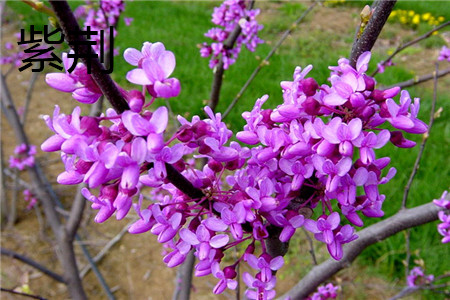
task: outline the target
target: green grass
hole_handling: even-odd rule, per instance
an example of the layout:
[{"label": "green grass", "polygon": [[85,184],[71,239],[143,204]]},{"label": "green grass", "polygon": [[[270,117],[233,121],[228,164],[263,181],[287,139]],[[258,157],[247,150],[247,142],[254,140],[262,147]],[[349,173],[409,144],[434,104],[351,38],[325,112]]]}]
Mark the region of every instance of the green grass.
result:
[{"label": "green grass", "polygon": [[[197,45],[209,40],[203,35],[212,25],[210,17],[214,4],[207,2],[167,2],[135,1],[128,2],[124,16],[135,18],[131,26],[127,27],[121,22],[116,42],[122,54],[127,47],[141,48],[143,42],[163,42],[168,50],[173,51],[178,63],[173,76],[180,80],[182,88],[180,96],[169,101],[176,114],[188,115],[202,114],[202,108],[209,96],[213,73],[208,67],[208,59],[200,57]],[[336,64],[338,59],[348,55],[353,36],[353,27],[346,33],[331,35],[324,31],[312,30],[306,24],[300,26],[295,35],[296,39],[289,39],[272,58],[269,65],[264,67],[225,121],[235,133],[245,125],[240,113],[251,109],[256,99],[267,93],[270,97],[264,108],[274,107],[282,102],[280,81],[291,80],[295,67],[311,64],[315,67],[310,73],[320,84],[325,83],[329,73],[328,66]],[[446,93],[439,93],[438,106],[444,108],[441,117],[436,120],[426,147],[419,171],[410,192],[408,207],[419,205],[440,197],[443,190],[448,189],[450,129],[449,119],[450,101],[447,87]],[[265,27],[261,38],[271,43],[259,46],[255,54],[243,49],[237,62],[226,71],[218,111],[224,111],[252,72],[266,55],[280,36],[306,7],[303,3],[292,3],[276,2],[278,13],[264,22]],[[373,271],[379,271],[388,279],[394,277],[402,278],[404,271],[402,261],[405,257],[404,234],[400,233],[367,249],[356,262],[362,265],[372,265]],[[403,191],[419,148],[409,149],[400,149],[390,145],[377,151],[377,157],[390,156],[392,160],[391,165],[399,170],[394,179],[379,190],[387,195],[384,207],[387,216],[394,214],[400,207]],[[413,258],[423,258],[427,267],[427,272],[439,275],[450,268],[449,263],[442,259],[449,256],[449,248],[441,244],[435,223],[411,230],[411,249],[420,250],[419,255],[414,254]],[[430,12],[436,15],[450,15],[450,6],[443,2],[398,1],[396,8],[411,9],[421,13]],[[413,78],[414,74],[405,67],[390,67],[385,73],[377,75],[377,81],[387,85]],[[432,92],[429,88],[419,86],[408,89],[413,97],[420,97],[422,101],[421,119],[428,122]],[[132,68],[120,56],[115,59],[114,79],[125,88],[140,88],[127,83],[124,76]],[[34,13],[21,2],[7,2],[16,11],[21,12],[29,24],[46,23],[46,18]],[[375,49],[369,70],[376,68],[376,63],[387,57],[385,53]],[[442,40],[430,40],[423,45],[435,49],[441,46]],[[406,53],[411,55],[423,48],[419,48]],[[348,5],[362,5],[362,2],[352,2]],[[420,136],[411,138],[420,143]],[[397,31],[393,30],[391,34],[393,39]],[[367,225],[378,220],[368,220]],[[448,78],[444,83],[449,84]],[[165,104],[161,101],[156,104]]]}]

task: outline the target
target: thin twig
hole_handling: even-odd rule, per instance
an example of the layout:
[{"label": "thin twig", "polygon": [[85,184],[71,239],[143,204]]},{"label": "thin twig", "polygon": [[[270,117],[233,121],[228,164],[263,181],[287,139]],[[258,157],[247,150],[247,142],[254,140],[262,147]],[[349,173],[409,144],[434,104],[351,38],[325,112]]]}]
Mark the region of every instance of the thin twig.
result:
[{"label": "thin twig", "polygon": [[316,265],[318,264],[317,261],[315,254],[313,242],[312,238],[311,238],[306,230],[302,227],[302,231],[303,231],[308,241],[309,245],[309,251],[311,255],[313,262],[314,265]]},{"label": "thin twig", "polygon": [[[395,51],[386,59],[379,63],[383,66],[394,57],[399,53],[405,49],[429,37],[435,32],[449,25],[450,25],[450,21],[448,21],[433,29],[413,40],[404,44],[399,45]],[[373,77],[379,72],[379,68],[378,68],[369,76]]]},{"label": "thin twig", "polygon": [[437,214],[441,209],[432,203],[428,203],[423,205],[409,209],[402,210],[393,216],[363,229],[357,233],[359,238],[343,246],[343,258],[338,261],[331,258],[317,266],[311,269],[309,273],[304,277],[290,290],[285,294],[280,297],[280,299],[285,299],[289,296],[292,300],[299,299],[304,299],[321,284],[342,269],[350,266],[351,264],[362,251],[371,245],[383,240],[393,235],[406,229],[432,222],[438,219]]},{"label": "thin twig", "polygon": [[35,299],[43,300],[47,300],[47,298],[43,298],[43,297],[26,293],[22,292],[14,291],[14,290],[1,287],[0,290],[3,292],[11,293],[12,294],[18,295]]},{"label": "thin twig", "polygon": [[62,283],[66,283],[63,277],[60,275],[50,270],[44,266],[35,261],[28,257],[20,254],[8,249],[6,249],[2,247],[1,250],[1,255],[8,256],[23,262],[24,263],[36,269],[55,280]]},{"label": "thin twig", "polygon": [[405,287],[397,294],[390,298],[388,299],[391,300],[395,300],[403,298],[419,290],[433,290],[442,288],[447,287],[450,285],[446,284],[433,285],[432,282],[434,282],[438,279],[436,279],[430,283],[422,284],[423,285],[414,286],[410,287],[410,286]]},{"label": "thin twig", "polygon": [[268,64],[269,59],[275,54],[276,50],[280,47],[285,40],[292,32],[304,19],[313,8],[317,5],[318,1],[314,1],[312,5],[305,11],[302,14],[290,27],[290,28],[286,30],[278,41],[265,58],[261,62],[252,73],[249,78],[222,115],[222,120],[227,116],[239,100],[255,78],[261,69]]},{"label": "thin twig", "polygon": [[[93,262],[98,263],[116,243],[120,241],[127,231],[130,225],[136,221],[136,219],[133,219],[133,220],[123,227],[121,231],[106,244],[97,255],[93,258]],[[89,264],[82,268],[80,272],[80,278],[84,278],[86,274],[90,271],[92,266]]]},{"label": "thin twig", "polygon": [[350,65],[355,68],[357,60],[362,53],[371,50],[377,39],[393,8],[397,0],[377,0],[372,4],[373,12],[371,17],[360,38],[356,38],[353,44],[352,49],[350,55]]},{"label": "thin twig", "polygon": [[[425,82],[434,79],[435,75],[435,72],[421,76],[416,76],[415,78],[402,82],[391,85],[384,89],[388,89],[394,87],[399,87],[403,89],[404,88],[408,87]],[[442,70],[437,73],[437,78],[439,78],[448,75],[450,72],[450,67],[446,69]]]}]

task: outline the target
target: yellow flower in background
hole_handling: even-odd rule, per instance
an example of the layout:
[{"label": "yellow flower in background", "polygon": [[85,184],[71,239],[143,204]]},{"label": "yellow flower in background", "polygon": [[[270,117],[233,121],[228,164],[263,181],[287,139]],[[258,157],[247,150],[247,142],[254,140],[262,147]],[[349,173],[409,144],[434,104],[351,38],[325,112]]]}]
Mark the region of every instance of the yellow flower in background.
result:
[{"label": "yellow flower in background", "polygon": [[391,21],[398,22],[404,25],[408,25],[415,29],[422,23],[434,26],[438,25],[445,21],[445,17],[441,16],[437,17],[433,16],[430,12],[428,12],[421,14],[417,13],[412,10],[406,10],[396,9],[398,10],[393,10],[389,18]]},{"label": "yellow flower in background", "polygon": [[426,13],[422,15],[422,20],[426,21],[430,19],[431,15],[431,13]]}]

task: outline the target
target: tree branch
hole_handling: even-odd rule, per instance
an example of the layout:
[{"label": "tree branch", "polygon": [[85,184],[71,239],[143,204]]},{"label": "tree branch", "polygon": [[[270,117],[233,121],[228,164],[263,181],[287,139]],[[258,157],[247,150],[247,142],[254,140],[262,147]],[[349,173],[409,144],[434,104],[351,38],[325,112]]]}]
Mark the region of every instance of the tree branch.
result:
[{"label": "tree branch", "polygon": [[[33,185],[33,190],[42,203],[47,220],[56,238],[58,247],[56,251],[59,260],[64,270],[64,278],[72,298],[77,299],[85,299],[87,298],[83,289],[81,280],[78,274],[77,264],[72,242],[66,238],[65,229],[61,223],[55,209],[53,200],[55,196],[51,187],[46,181],[41,169],[36,164],[28,168],[29,176]],[[1,101],[2,109],[12,128],[19,143],[29,145],[28,140],[16,110],[9,90],[6,84],[4,76],[0,73],[1,89],[2,96]]]},{"label": "tree branch", "polygon": [[397,0],[376,0],[373,4],[373,12],[371,17],[365,29],[360,38],[356,38],[353,44],[350,56],[350,66],[356,67],[357,60],[362,53],[371,50],[377,39],[394,6]]},{"label": "tree branch", "polygon": [[35,299],[42,300],[46,300],[48,299],[39,296],[26,293],[15,291],[14,290],[1,287],[0,290],[3,292],[5,292],[13,294],[18,295]]},{"label": "tree branch", "polygon": [[[436,27],[428,32],[411,41],[401,45],[397,47],[397,49],[386,59],[381,62],[382,67],[383,66],[394,57],[403,50],[427,38],[431,36],[435,32],[449,25],[450,25],[450,21],[448,21],[444,23],[437,27]],[[379,74],[379,70],[378,68],[369,76],[374,77],[378,72]]]},{"label": "tree branch", "polygon": [[[425,82],[433,79],[434,77],[435,72],[428,74],[417,77],[414,78],[406,81],[394,84],[384,88],[387,89],[394,87],[399,87],[403,89],[404,88],[408,87]],[[442,70],[437,73],[437,78],[439,78],[448,75],[450,72],[450,67],[446,69]]]},{"label": "tree branch", "polygon": [[392,216],[386,219],[368,227],[358,232],[359,239],[343,246],[344,256],[339,262],[331,258],[315,267],[289,291],[280,298],[281,299],[288,297],[292,299],[304,299],[322,283],[342,269],[348,267],[361,252],[368,247],[397,233],[406,229],[418,226],[437,220],[438,218],[437,214],[441,209],[432,203],[428,203],[414,208],[403,210]]},{"label": "tree branch", "polygon": [[44,266],[40,264],[28,257],[17,253],[11,250],[6,249],[2,247],[1,250],[1,255],[3,255],[11,257],[31,266],[36,269],[55,280],[62,283],[66,283],[63,277],[60,275],[48,269]]}]

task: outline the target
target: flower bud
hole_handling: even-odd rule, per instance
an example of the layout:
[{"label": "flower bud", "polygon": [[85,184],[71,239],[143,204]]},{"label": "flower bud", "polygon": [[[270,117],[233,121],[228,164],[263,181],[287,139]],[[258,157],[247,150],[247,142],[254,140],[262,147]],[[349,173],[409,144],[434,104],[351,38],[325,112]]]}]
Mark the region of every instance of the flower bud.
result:
[{"label": "flower bud", "polygon": [[208,133],[210,125],[203,121],[197,121],[192,127],[192,129],[194,133],[196,138],[202,137]]},{"label": "flower bud", "polygon": [[363,78],[366,86],[366,90],[371,91],[373,91],[376,83],[374,79],[374,78],[371,77],[365,74],[364,73]]},{"label": "flower bud", "polygon": [[310,97],[308,97],[302,104],[304,108],[306,113],[310,115],[318,115],[320,109],[320,105],[314,98]]},{"label": "flower bud", "polygon": [[139,113],[141,111],[145,101],[145,99],[141,92],[137,90],[131,90],[126,98],[126,99],[128,102],[131,111]]},{"label": "flower bud", "polygon": [[237,272],[235,271],[235,267],[231,266],[227,266],[229,267],[225,267],[223,271],[225,276],[225,278],[232,279],[236,277],[237,276]]},{"label": "flower bud", "polygon": [[314,78],[305,78],[305,79],[301,81],[303,91],[305,95],[309,97],[315,95],[317,90],[319,87],[319,86]]},{"label": "flower bud", "polygon": [[223,165],[219,162],[215,161],[214,159],[210,159],[208,163],[208,167],[216,173],[218,173],[222,171],[223,169]]},{"label": "flower bud", "polygon": [[191,140],[192,139],[194,134],[190,127],[183,125],[177,134],[177,139],[184,143],[185,143]]}]

